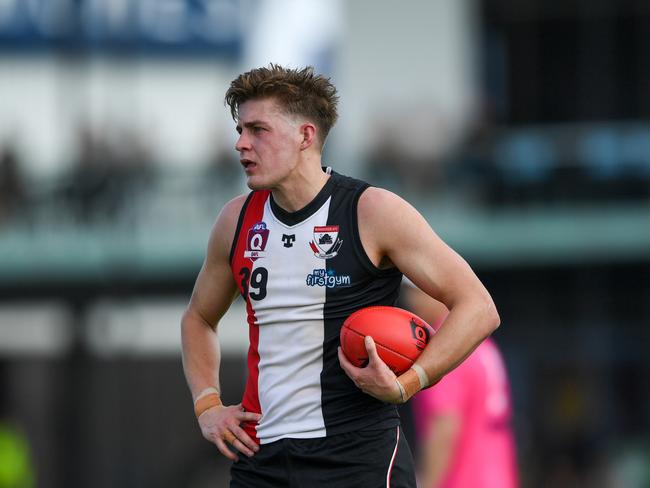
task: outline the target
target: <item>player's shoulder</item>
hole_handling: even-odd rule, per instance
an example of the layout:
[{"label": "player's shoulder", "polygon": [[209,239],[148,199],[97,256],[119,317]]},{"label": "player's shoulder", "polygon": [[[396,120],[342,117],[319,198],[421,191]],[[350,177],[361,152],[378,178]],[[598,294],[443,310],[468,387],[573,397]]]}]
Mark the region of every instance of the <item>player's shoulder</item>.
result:
[{"label": "player's shoulder", "polygon": [[239,195],[233,198],[223,206],[217,218],[217,223],[222,224],[236,223],[239,218],[240,213],[246,202],[251,196],[252,192]]},{"label": "player's shoulder", "polygon": [[240,215],[244,206],[252,193],[237,196],[224,204],[215,221],[210,235],[209,246],[210,253],[216,252],[224,255],[228,253],[235,234]]},{"label": "player's shoulder", "polygon": [[408,202],[398,195],[384,188],[369,186],[360,196],[358,204],[358,213],[360,218],[379,219],[385,219],[390,216],[403,214],[405,211],[410,212],[414,210]]},{"label": "player's shoulder", "polygon": [[404,201],[401,197],[389,190],[380,187],[370,186],[363,192],[360,201],[368,202],[365,204],[377,204],[381,205],[393,203],[397,201]]}]

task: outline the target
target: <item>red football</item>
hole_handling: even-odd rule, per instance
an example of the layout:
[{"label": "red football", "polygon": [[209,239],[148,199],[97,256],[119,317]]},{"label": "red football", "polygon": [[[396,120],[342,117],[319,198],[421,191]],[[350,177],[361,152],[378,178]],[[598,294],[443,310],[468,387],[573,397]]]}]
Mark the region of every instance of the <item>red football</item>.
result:
[{"label": "red football", "polygon": [[434,329],[418,316],[404,309],[388,306],[371,306],[357,311],[350,315],[345,321],[341,329],[340,336],[341,347],[347,358],[357,367],[364,367],[368,361],[368,357],[364,343],[364,338],[367,334],[374,339],[379,356],[393,371],[397,375],[404,373],[410,367],[420,354],[434,333]]}]

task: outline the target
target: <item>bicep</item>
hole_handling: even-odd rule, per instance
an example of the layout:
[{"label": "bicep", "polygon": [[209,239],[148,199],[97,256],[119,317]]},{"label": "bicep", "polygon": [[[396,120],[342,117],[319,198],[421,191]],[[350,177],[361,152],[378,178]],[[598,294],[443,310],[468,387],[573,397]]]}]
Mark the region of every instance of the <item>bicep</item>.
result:
[{"label": "bicep", "polygon": [[[397,225],[398,229],[388,237],[386,244],[386,252],[391,261],[419,288],[430,295],[439,299],[448,306],[454,305],[459,295],[475,286],[479,285],[472,270],[464,259],[441,239],[431,228],[421,215],[411,208]],[[404,244],[394,236],[409,232]]]},{"label": "bicep", "polygon": [[226,312],[237,295],[238,290],[230,266],[230,248],[234,238],[236,222],[243,199],[239,198],[232,201],[226,206],[218,218],[211,233],[205,259],[197,277],[188,308],[186,313],[200,319],[214,328],[217,323]]},{"label": "bicep", "polygon": [[235,298],[238,291],[232,275],[228,263],[210,263],[207,258],[198,275],[188,307],[187,313],[195,316],[208,324],[213,328],[221,318],[225,314]]},{"label": "bicep", "polygon": [[366,227],[364,232],[368,246],[381,256],[385,256],[407,276],[419,288],[429,295],[438,299],[449,307],[455,303],[461,295],[475,291],[481,291],[482,286],[465,260],[439,237],[420,213],[403,199],[385,190],[374,189],[360,201],[360,223]]}]

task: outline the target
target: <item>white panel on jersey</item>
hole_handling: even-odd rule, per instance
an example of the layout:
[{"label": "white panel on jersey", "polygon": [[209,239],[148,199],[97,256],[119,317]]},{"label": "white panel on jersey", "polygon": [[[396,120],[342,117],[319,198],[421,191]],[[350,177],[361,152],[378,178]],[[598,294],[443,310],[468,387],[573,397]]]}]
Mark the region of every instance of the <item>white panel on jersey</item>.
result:
[{"label": "white panel on jersey", "polygon": [[[307,276],[312,274],[315,269],[326,269],[326,261],[315,256],[309,244],[313,237],[314,227],[326,225],[331,197],[321,208],[303,222],[293,226],[287,226],[275,218],[270,207],[270,199],[266,202],[263,219],[270,231],[266,248],[266,257],[258,259],[253,263],[252,276],[257,268],[264,267],[268,270],[267,296],[259,301],[251,300],[259,326],[259,398],[263,417],[257,428],[257,435],[262,443],[269,443],[284,437],[309,438],[325,436],[325,428],[321,405],[321,387],[320,380],[323,353],[325,286],[307,286]],[[287,240],[291,241],[291,247],[284,246]],[[293,237],[283,239],[283,234],[289,236]]]}]

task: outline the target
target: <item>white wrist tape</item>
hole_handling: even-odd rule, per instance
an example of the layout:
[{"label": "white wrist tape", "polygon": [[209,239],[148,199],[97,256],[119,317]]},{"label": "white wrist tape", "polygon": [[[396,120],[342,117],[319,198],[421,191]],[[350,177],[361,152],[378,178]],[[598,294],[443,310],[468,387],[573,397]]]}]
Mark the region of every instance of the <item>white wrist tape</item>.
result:
[{"label": "white wrist tape", "polygon": [[202,398],[210,394],[215,394],[220,395],[220,393],[217,388],[213,387],[208,387],[201,391],[194,400],[194,404]]},{"label": "white wrist tape", "polygon": [[427,374],[423,368],[418,364],[414,363],[411,367],[416,373],[419,379],[421,387],[422,390],[428,386],[429,386],[429,380]]},{"label": "white wrist tape", "polygon": [[396,379],[396,382],[400,391],[401,402],[404,403],[406,402],[406,393],[404,388],[398,379]]}]

